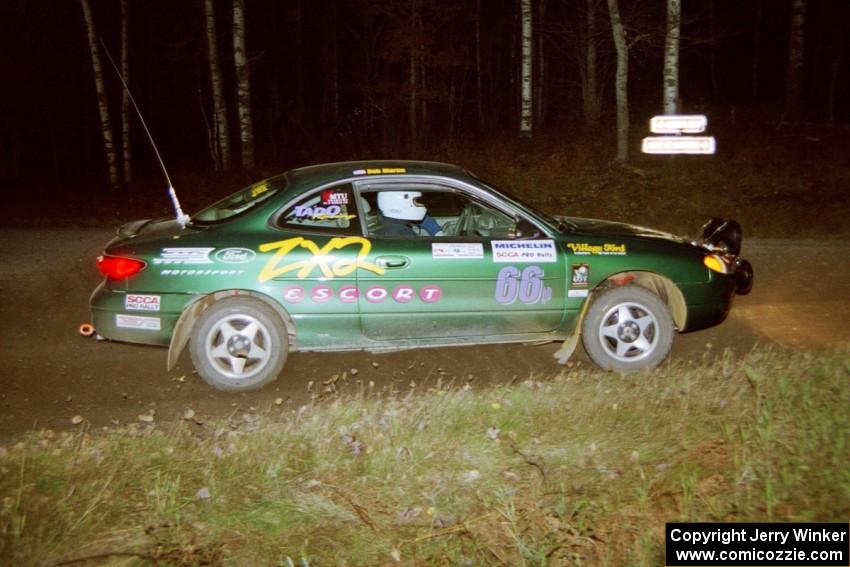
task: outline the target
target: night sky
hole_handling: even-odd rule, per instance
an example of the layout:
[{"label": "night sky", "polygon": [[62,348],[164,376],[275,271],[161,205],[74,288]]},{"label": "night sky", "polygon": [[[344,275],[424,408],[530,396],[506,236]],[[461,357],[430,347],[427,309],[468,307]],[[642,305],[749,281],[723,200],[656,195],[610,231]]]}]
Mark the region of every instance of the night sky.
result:
[{"label": "night sky", "polygon": [[[409,0],[246,0],[247,46],[251,72],[252,106],[258,166],[265,171],[330,160],[376,157],[423,158],[449,139],[480,142],[516,136],[518,126],[519,0],[480,0],[483,124],[478,121],[475,55],[476,0],[421,0],[424,34],[419,38],[427,71],[427,86],[419,93],[428,101],[416,155],[410,154],[407,123],[407,56]],[[0,183],[7,188],[106,187],[107,176],[89,52],[81,7],[77,0],[4,0],[0,5],[4,85],[0,97]],[[791,0],[683,0],[681,91],[684,112],[708,113],[712,118],[769,122],[779,120],[783,108]],[[130,85],[171,171],[201,173],[212,170],[204,116],[212,111],[202,0],[130,0]],[[585,0],[547,0],[545,16],[540,18],[540,0],[534,0],[536,34],[542,34],[545,66],[544,115],[535,122],[535,132],[576,138],[595,135],[582,126],[578,62]],[[850,3],[845,0],[809,0],[806,18],[804,108],[797,120],[827,122],[831,76],[836,75],[833,121],[850,121],[850,48],[847,37]],[[665,4],[664,0],[619,0],[632,47],[629,90],[633,128],[644,128],[648,118],[661,112],[661,74]],[[220,59],[224,73],[234,151],[238,153],[231,29],[232,2],[215,0]],[[601,130],[614,131],[613,48],[605,1],[598,4],[600,82],[604,85]],[[97,32],[117,59],[120,50],[119,0],[91,0]],[[158,166],[134,116],[132,127],[137,179],[159,176]],[[120,81],[102,57],[116,140],[120,138]]]}]

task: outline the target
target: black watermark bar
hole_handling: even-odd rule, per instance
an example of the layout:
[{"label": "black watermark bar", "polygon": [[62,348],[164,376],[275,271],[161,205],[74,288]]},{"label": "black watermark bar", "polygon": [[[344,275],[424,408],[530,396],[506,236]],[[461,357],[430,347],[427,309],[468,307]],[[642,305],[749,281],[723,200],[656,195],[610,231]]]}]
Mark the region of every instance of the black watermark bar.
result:
[{"label": "black watermark bar", "polygon": [[850,525],[843,523],[666,523],[666,566],[671,567],[731,566],[740,567],[756,566],[761,567],[786,566],[817,567],[850,567]]}]

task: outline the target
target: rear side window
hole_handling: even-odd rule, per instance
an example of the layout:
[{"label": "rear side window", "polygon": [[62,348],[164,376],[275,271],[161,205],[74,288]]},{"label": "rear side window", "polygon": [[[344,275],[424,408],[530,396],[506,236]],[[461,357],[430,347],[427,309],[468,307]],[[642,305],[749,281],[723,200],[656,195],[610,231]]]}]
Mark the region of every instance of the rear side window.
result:
[{"label": "rear side window", "polygon": [[258,182],[226,197],[191,216],[193,222],[203,224],[220,222],[244,214],[286,187],[285,173],[280,175]]},{"label": "rear side window", "polygon": [[346,184],[317,191],[309,194],[285,208],[278,218],[276,224],[279,228],[346,234],[360,234],[360,225],[355,204],[355,197],[351,184]]}]

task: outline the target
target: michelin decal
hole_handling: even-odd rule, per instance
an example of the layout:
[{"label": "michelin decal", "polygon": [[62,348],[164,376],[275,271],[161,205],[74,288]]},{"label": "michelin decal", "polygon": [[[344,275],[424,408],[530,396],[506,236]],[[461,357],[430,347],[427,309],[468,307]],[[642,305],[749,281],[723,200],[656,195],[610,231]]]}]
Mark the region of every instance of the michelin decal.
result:
[{"label": "michelin decal", "polygon": [[493,257],[493,261],[497,263],[520,263],[525,262],[552,263],[557,261],[557,252],[555,244],[553,240],[497,240],[491,242]]}]

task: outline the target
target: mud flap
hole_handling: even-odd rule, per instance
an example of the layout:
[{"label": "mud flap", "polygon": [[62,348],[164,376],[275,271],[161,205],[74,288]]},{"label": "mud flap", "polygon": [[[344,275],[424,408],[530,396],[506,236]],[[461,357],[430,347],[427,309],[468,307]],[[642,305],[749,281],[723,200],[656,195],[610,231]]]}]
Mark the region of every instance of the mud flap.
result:
[{"label": "mud flap", "polygon": [[567,363],[575,351],[580,337],[582,323],[586,312],[590,304],[592,297],[592,293],[585,301],[580,312],[576,326],[575,333],[571,336],[564,340],[561,346],[553,355],[562,366]]},{"label": "mud flap", "polygon": [[208,295],[200,300],[194,302],[189,308],[184,310],[177,322],[173,333],[169,347],[167,363],[167,370],[172,370],[176,365],[180,355],[188,342],[196,319],[207,307],[215,301],[215,295]]},{"label": "mud flap", "polygon": [[577,346],[580,335],[580,331],[577,329],[576,333],[564,340],[561,346],[553,355],[561,365],[566,364],[573,354]]}]

